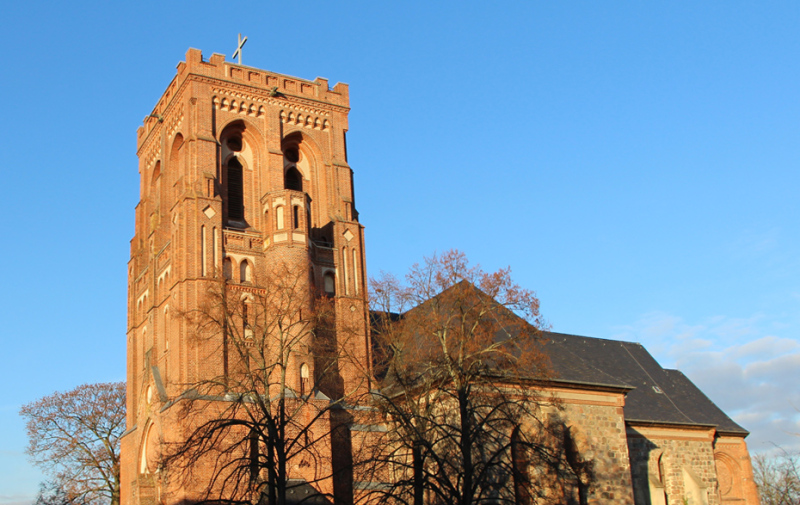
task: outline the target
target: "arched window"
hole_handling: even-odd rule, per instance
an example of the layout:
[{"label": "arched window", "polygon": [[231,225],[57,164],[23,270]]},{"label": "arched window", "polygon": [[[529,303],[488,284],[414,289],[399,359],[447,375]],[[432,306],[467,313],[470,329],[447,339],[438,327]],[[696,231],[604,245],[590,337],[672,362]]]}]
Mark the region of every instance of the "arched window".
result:
[{"label": "arched window", "polygon": [[170,319],[169,306],[164,308],[163,317],[163,326],[164,345],[162,351],[165,354],[169,349],[170,323],[171,323]]},{"label": "arched window", "polygon": [[286,161],[290,163],[295,163],[299,161],[299,150],[295,146],[289,147],[284,150],[284,156]]},{"label": "arched window", "polygon": [[522,505],[528,505],[532,502],[530,489],[529,458],[527,447],[520,431],[520,426],[516,426],[512,432],[511,440],[512,475],[514,483],[515,503]]},{"label": "arched window", "polygon": [[228,219],[235,221],[244,221],[243,182],[243,167],[236,157],[232,157],[227,163],[226,178],[226,192],[228,208]]},{"label": "arched window", "polygon": [[278,206],[275,211],[276,217],[276,227],[279,231],[280,230],[284,228],[284,211],[283,206]]},{"label": "arched window", "polygon": [[211,249],[212,247],[211,256],[211,271],[214,277],[218,277],[218,267],[217,258],[218,242],[217,227],[212,227],[212,241]]},{"label": "arched window", "polygon": [[244,338],[247,340],[252,340],[254,336],[254,332],[250,323],[250,307],[249,300],[246,298],[242,300],[242,306],[241,310],[242,318],[242,325]]},{"label": "arched window", "polygon": [[140,474],[147,474],[151,473],[155,470],[156,442],[157,442],[155,434],[153,430],[153,423],[149,422],[143,438],[140,459]]},{"label": "arched window", "polygon": [[201,225],[200,248],[200,256],[201,276],[206,276],[207,272],[206,257],[206,229],[204,225]]},{"label": "arched window", "polygon": [[343,247],[341,256],[342,260],[342,265],[344,277],[344,286],[345,296],[350,294],[349,284],[348,265],[348,259],[347,251],[346,247]]},{"label": "arched window", "polygon": [[303,180],[302,175],[296,167],[292,166],[286,171],[285,178],[285,189],[293,190],[298,191],[303,191]]},{"label": "arched window", "polygon": [[357,296],[359,293],[359,270],[358,253],[355,247],[352,251],[353,255],[353,273],[355,293]]},{"label": "arched window", "polygon": [[310,373],[308,365],[304,363],[300,368],[300,395],[303,396],[309,393],[310,389],[309,381],[309,377]]},{"label": "arched window", "polygon": [[324,274],[323,283],[323,287],[326,294],[330,296],[335,296],[335,277],[332,272],[328,272]]},{"label": "arched window", "polygon": [[240,265],[240,282],[244,283],[251,281],[251,270],[249,262],[247,260],[243,260]]},{"label": "arched window", "polygon": [[259,442],[258,432],[254,429],[251,429],[249,436],[249,469],[251,482],[255,482],[258,478],[260,471]]},{"label": "arched window", "polygon": [[224,278],[228,280],[232,280],[232,262],[230,258],[227,257],[223,259],[223,274]]}]

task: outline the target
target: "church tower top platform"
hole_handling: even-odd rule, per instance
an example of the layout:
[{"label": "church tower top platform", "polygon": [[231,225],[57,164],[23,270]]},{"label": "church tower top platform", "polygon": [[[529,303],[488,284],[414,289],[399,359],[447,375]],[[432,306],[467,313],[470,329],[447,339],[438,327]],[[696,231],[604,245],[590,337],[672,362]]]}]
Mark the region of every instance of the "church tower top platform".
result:
[{"label": "church tower top platform", "polygon": [[[177,74],[170,83],[156,105],[137,130],[137,150],[141,150],[153,132],[175,105],[175,97],[180,96],[180,90],[192,81],[214,83],[225,86],[225,91],[232,96],[227,98],[229,106],[231,101],[235,100],[238,107],[245,107],[248,114],[257,116],[263,113],[265,104],[275,104],[280,99],[282,103],[293,103],[300,107],[311,109],[319,108],[341,112],[346,116],[349,111],[349,84],[339,82],[331,88],[328,79],[318,77],[312,81],[226,61],[224,55],[216,53],[206,60],[199,49],[190,48],[186,54],[185,60],[177,64]],[[220,104],[225,97],[220,96]]]}]

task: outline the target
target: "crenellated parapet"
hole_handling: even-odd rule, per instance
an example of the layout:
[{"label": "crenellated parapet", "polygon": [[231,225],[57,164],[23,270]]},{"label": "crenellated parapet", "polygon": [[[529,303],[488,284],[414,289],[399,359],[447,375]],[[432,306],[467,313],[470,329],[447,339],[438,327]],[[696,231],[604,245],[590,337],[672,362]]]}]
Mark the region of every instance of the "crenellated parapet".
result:
[{"label": "crenellated parapet", "polygon": [[171,131],[175,125],[163,125],[169,115],[174,115],[175,101],[182,95],[181,90],[190,82],[200,82],[211,84],[214,89],[213,101],[216,107],[257,117],[265,113],[266,106],[279,104],[304,116],[320,117],[319,127],[323,129],[326,113],[336,112],[346,115],[349,110],[349,86],[344,83],[338,83],[331,89],[327,79],[319,77],[311,81],[225,61],[225,56],[216,53],[206,60],[199,49],[189,49],[186,54],[186,61],[178,63],[176,77],[171,81],[163,95],[137,132],[138,146],[140,150],[154,131],[164,127]]}]

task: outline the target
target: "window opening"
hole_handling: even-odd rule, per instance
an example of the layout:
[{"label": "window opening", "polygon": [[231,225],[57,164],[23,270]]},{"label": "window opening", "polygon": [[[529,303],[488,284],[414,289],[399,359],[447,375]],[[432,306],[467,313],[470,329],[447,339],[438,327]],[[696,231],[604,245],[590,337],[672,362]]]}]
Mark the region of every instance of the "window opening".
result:
[{"label": "window opening", "polygon": [[295,163],[299,161],[299,150],[295,147],[291,147],[284,150],[284,155],[286,160],[291,163]]},{"label": "window opening", "polygon": [[520,427],[516,426],[512,432],[511,440],[512,475],[514,483],[515,503],[522,505],[530,505],[532,501],[530,489],[529,458],[526,446],[520,432]]},{"label": "window opening", "polygon": [[299,206],[293,206],[293,228],[298,230],[299,226]]},{"label": "window opening", "polygon": [[323,284],[325,293],[331,296],[335,296],[335,278],[332,272],[328,272],[324,275]]},{"label": "window opening", "polygon": [[243,260],[240,266],[240,282],[244,283],[245,282],[250,282],[250,266],[248,260]]},{"label": "window opening", "polygon": [[228,161],[227,168],[227,185],[228,217],[229,220],[244,221],[243,184],[243,165],[234,157]]},{"label": "window opening", "polygon": [[349,295],[349,287],[348,262],[348,257],[346,247],[342,247],[342,263],[344,275],[344,279],[345,295]]},{"label": "window opening", "polygon": [[201,235],[200,254],[201,272],[201,276],[206,276],[207,272],[206,261],[206,229],[204,225],[201,225]]},{"label": "window opening", "polygon": [[293,190],[298,191],[303,191],[303,186],[302,175],[296,167],[292,166],[286,171],[285,176],[285,189]]},{"label": "window opening", "polygon": [[252,427],[249,436],[249,460],[249,469],[251,482],[255,482],[259,476],[259,458],[259,441],[258,432],[254,429]]},{"label": "window opening", "polygon": [[212,241],[211,264],[211,268],[215,278],[218,276],[218,262],[217,257],[218,241],[217,228],[212,226]]},{"label": "window opening", "polygon": [[309,391],[309,366],[305,363],[301,365],[300,372],[300,395],[302,396],[306,395]]},{"label": "window opening", "polygon": [[242,142],[241,138],[237,137],[232,137],[226,140],[226,144],[229,149],[234,152],[240,152],[242,149]]},{"label": "window opening", "polygon": [[355,294],[358,295],[359,291],[359,278],[358,274],[359,270],[358,253],[354,247],[352,251],[353,253],[353,272],[354,284]]},{"label": "window opening", "polygon": [[283,206],[278,206],[276,209],[276,227],[279,231],[280,230],[284,228],[284,213]]}]

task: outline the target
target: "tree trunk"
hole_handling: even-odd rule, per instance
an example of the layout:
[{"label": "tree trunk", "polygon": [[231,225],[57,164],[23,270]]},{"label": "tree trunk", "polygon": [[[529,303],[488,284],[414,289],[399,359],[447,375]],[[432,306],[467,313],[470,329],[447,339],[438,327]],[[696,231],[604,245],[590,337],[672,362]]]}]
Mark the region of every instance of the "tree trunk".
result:
[{"label": "tree trunk", "polygon": [[268,455],[267,459],[268,469],[268,501],[269,505],[277,505],[276,498],[276,484],[275,459],[274,457],[275,449],[271,433],[267,442],[267,451]]},{"label": "tree trunk", "polygon": [[459,501],[461,505],[471,505],[473,489],[473,475],[474,471],[471,452],[472,444],[471,428],[469,406],[469,392],[464,388],[458,389],[458,396],[461,434],[460,439],[460,449],[463,465],[463,484]]},{"label": "tree trunk", "polygon": [[413,490],[414,499],[413,504],[416,505],[423,505],[424,491],[423,464],[422,447],[421,442],[415,440],[412,451],[414,479]]}]

